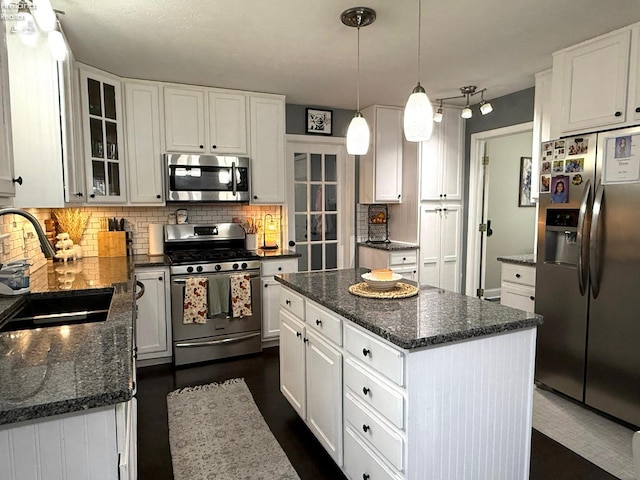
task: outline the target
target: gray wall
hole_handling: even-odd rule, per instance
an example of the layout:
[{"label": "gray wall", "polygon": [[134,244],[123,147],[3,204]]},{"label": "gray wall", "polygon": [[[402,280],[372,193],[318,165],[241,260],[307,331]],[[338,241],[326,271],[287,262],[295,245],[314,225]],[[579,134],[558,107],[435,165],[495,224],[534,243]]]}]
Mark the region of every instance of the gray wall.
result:
[{"label": "gray wall", "polygon": [[468,172],[470,171],[470,140],[472,134],[533,121],[535,88],[530,88],[494,99],[487,98],[493,104],[494,112],[484,116],[480,114],[477,105],[472,107],[473,115],[471,119],[466,120],[465,130],[464,191],[464,211],[468,213],[463,216],[463,239],[461,284],[465,286],[466,282],[467,234],[468,230],[469,184]]},{"label": "gray wall", "polygon": [[306,105],[286,104],[286,134],[306,134],[306,108],[316,108],[333,111],[332,119],[333,123],[332,136],[337,137],[346,137],[346,133],[350,122],[356,112],[352,110],[337,109],[319,106]]}]

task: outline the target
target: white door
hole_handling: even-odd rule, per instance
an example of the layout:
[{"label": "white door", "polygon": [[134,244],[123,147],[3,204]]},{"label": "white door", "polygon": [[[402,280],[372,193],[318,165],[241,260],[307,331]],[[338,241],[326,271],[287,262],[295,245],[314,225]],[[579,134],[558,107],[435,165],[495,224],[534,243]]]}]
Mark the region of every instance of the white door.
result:
[{"label": "white door", "polygon": [[167,330],[166,291],[168,279],[165,270],[140,271],[136,272],[136,279],[143,283],[145,287],[145,294],[136,301],[138,311],[136,323],[136,344],[138,348],[138,358],[142,360],[170,355],[170,347],[167,336]]},{"label": "white door", "polygon": [[166,146],[167,151],[202,153],[206,153],[205,144],[205,90],[194,90],[182,88],[172,88],[166,87],[164,91],[165,124]]},{"label": "white door", "polygon": [[421,218],[420,227],[421,231],[419,255],[420,255],[419,263],[420,273],[419,277],[422,285],[439,286],[440,280],[440,241],[441,233],[440,212],[441,208],[439,204],[423,205],[421,209]]},{"label": "white door", "polygon": [[290,313],[280,310],[280,341],[279,345],[280,365],[280,389],[282,393],[303,420],[306,418],[306,404],[305,399],[306,395],[305,374],[305,349],[303,340],[305,333],[305,328],[303,323],[296,319]]},{"label": "white door", "polygon": [[440,259],[441,263],[440,272],[440,282],[439,286],[444,289],[455,292],[460,292],[460,273],[459,269],[460,263],[461,243],[461,206],[457,205],[445,204],[440,213],[441,230],[440,241]]},{"label": "white door", "polygon": [[351,265],[355,250],[353,217],[354,219],[353,163],[347,155],[344,145],[344,139],[329,139],[311,142],[308,137],[289,135],[287,146],[287,174],[292,180],[288,182],[287,218],[289,247],[300,253],[298,272],[345,268]]}]

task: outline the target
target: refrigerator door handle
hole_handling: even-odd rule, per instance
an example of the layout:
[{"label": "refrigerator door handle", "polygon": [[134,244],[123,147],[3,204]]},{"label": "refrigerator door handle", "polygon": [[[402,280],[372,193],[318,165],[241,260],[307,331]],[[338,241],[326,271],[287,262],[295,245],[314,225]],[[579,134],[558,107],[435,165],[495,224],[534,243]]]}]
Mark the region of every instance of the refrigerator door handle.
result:
[{"label": "refrigerator door handle", "polygon": [[587,180],[584,189],[583,197],[579,212],[577,228],[577,240],[580,247],[580,253],[578,261],[578,285],[581,296],[584,296],[586,291],[589,272],[589,237],[584,227],[589,228],[591,203],[591,181]]},{"label": "refrigerator door handle", "polygon": [[594,299],[598,297],[600,286],[600,273],[599,269],[600,263],[600,253],[598,239],[600,219],[602,211],[604,199],[604,186],[599,184],[595,194],[593,207],[592,220],[590,231],[590,243],[589,250],[590,252],[589,267],[591,282],[591,288]]}]

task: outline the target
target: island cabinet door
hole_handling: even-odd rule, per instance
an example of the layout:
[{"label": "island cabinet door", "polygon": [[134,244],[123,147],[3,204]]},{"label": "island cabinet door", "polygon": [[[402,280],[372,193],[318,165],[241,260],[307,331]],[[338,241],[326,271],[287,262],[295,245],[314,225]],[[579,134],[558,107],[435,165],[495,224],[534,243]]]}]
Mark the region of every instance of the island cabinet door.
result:
[{"label": "island cabinet door", "polygon": [[305,375],[305,353],[304,342],[306,331],[304,324],[285,311],[280,310],[280,346],[279,350],[280,358],[280,389],[282,393],[303,420],[306,418],[306,405],[305,398],[306,394]]},{"label": "island cabinet door", "polygon": [[334,460],[338,466],[342,466],[342,356],[339,351],[331,346],[312,330],[308,328],[306,340],[306,362],[307,424],[317,438]]}]

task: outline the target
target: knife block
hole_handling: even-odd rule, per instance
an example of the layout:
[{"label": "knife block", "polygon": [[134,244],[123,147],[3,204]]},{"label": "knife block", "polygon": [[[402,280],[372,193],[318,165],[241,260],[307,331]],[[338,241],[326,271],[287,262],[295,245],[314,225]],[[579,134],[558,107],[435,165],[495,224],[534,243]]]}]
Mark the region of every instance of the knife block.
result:
[{"label": "knife block", "polygon": [[126,232],[122,231],[99,231],[97,239],[98,241],[98,257],[113,257],[126,256]]}]

